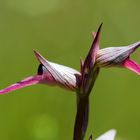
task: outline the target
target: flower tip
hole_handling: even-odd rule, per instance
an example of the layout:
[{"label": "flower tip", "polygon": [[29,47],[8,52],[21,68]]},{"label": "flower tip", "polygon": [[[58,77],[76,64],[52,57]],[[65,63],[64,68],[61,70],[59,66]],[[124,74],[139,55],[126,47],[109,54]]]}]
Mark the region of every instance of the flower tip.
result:
[{"label": "flower tip", "polygon": [[101,23],[96,34],[92,35],[94,36],[94,43],[98,42],[99,40],[101,28],[103,23]]},{"label": "flower tip", "polygon": [[104,25],[103,24],[103,22],[101,22],[100,26]]},{"label": "flower tip", "polygon": [[41,55],[39,52],[33,49],[33,51],[35,55],[39,62],[43,64],[43,63],[45,60],[46,59],[42,56]]},{"label": "flower tip", "polygon": [[97,34],[100,33],[101,28],[103,24],[104,23],[101,23],[98,29],[97,33],[96,32],[92,32],[92,35],[95,40],[96,35],[99,36]]},{"label": "flower tip", "polygon": [[99,27],[98,30],[99,31],[100,31],[103,24],[103,22],[102,22]]},{"label": "flower tip", "polygon": [[39,52],[34,49],[33,50],[33,51],[36,57],[39,58],[36,56],[39,56]]}]

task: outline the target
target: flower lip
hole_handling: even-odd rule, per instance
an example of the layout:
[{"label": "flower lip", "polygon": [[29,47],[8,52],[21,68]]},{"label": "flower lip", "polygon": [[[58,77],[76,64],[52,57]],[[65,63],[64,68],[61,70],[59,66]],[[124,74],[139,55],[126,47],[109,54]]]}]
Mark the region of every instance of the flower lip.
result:
[{"label": "flower lip", "polygon": [[24,87],[32,85],[37,84],[42,80],[42,76],[36,75],[35,76],[31,76],[26,78],[23,80],[9,86],[4,89],[0,90],[0,94],[3,94],[14,91],[18,89],[20,89]]},{"label": "flower lip", "polygon": [[129,58],[125,60],[122,64],[123,67],[128,69],[138,74],[139,76],[140,74],[140,65],[135,62],[136,61],[130,60]]}]

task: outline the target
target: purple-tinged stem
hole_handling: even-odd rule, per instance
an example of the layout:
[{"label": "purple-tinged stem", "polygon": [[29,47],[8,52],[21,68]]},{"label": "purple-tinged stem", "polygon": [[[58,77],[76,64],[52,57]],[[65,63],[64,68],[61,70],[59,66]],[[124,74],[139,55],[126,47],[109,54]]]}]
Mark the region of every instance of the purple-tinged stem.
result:
[{"label": "purple-tinged stem", "polygon": [[73,140],[83,140],[87,129],[88,123],[89,106],[89,100],[87,96],[86,98],[84,98],[78,99],[77,104],[77,111],[75,123],[74,130],[74,135]]}]

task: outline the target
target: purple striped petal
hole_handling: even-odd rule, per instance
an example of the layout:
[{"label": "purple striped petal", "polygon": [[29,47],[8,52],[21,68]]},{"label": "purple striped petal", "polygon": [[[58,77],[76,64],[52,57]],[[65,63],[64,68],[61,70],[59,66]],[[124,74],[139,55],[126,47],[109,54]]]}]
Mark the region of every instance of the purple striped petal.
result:
[{"label": "purple striped petal", "polygon": [[76,90],[78,87],[79,78],[81,74],[77,70],[61,65],[47,61],[41,54],[34,50],[35,55],[41,64],[46,68],[56,81],[59,86],[66,88],[70,90]]},{"label": "purple striped petal", "polygon": [[97,65],[100,67],[113,67],[111,66],[123,67],[127,68],[137,73],[138,74],[140,74],[140,66],[135,62],[129,59],[130,55],[140,46],[140,42],[136,42],[136,43],[126,46],[118,47],[110,47],[98,50],[96,60]]}]

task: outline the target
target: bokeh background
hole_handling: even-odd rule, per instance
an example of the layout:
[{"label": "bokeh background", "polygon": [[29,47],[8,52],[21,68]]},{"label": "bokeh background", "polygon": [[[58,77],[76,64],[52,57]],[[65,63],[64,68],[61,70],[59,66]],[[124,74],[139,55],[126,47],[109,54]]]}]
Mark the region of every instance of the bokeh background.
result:
[{"label": "bokeh background", "polygon": [[[0,0],[0,77],[0,88],[3,88],[10,84],[20,80],[25,77],[36,73],[38,65],[39,64],[34,55],[32,50],[36,49],[49,60],[72,67],[79,70],[80,57],[85,58],[86,54],[91,46],[92,40],[91,32],[96,31],[101,22],[103,22],[102,34],[100,42],[101,49],[108,46],[120,46],[130,44],[140,40],[140,13],[139,8],[140,4],[140,0],[119,0],[115,1],[109,0],[104,1],[102,0],[34,0]],[[5,95],[0,95],[0,140],[72,140],[73,131],[76,109],[76,104],[75,93],[56,87],[52,88],[52,87],[40,85],[28,87]],[[92,132],[94,138],[114,127],[118,131],[117,140],[140,140],[140,77],[128,70],[116,68],[111,68],[109,69],[102,69],[90,97],[90,116],[89,127],[87,133],[86,140]],[[131,57],[140,63],[140,49]]]}]

